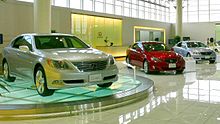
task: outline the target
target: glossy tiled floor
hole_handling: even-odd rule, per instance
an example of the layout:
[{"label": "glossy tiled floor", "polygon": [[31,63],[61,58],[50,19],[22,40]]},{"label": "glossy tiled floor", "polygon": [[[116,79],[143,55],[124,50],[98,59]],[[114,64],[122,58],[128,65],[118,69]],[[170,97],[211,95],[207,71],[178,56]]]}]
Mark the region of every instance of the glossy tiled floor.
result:
[{"label": "glossy tiled floor", "polygon": [[[13,123],[20,124],[46,124],[50,123],[57,124],[63,123],[64,124],[219,124],[220,122],[220,64],[211,64],[204,63],[196,65],[196,72],[193,72],[175,75],[173,72],[157,74],[144,74],[144,72],[137,68],[137,75],[143,76],[152,79],[155,83],[155,90],[148,98],[138,102],[132,104],[109,110],[103,111],[101,109],[97,112],[87,113],[81,113],[76,116],[65,117],[45,119],[32,120],[20,121],[14,121],[0,122],[2,124],[9,124]],[[121,72],[128,73],[134,72],[130,69],[127,69],[121,62],[117,62]]]}]

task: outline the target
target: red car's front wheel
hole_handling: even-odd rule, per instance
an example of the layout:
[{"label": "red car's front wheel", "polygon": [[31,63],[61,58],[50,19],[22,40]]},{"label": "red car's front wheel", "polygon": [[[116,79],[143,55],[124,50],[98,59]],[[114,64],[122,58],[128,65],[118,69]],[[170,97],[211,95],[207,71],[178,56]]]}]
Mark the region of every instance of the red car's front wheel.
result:
[{"label": "red car's front wheel", "polygon": [[145,73],[149,73],[149,66],[147,61],[145,60],[143,64],[143,68]]}]

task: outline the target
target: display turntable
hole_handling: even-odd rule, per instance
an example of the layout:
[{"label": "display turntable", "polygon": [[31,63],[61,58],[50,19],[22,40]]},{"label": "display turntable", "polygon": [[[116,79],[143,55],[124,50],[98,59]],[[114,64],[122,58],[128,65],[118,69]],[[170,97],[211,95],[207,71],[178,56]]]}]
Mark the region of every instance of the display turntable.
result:
[{"label": "display turntable", "polygon": [[100,88],[94,85],[93,86],[69,88],[60,90],[56,90],[52,96],[43,97],[38,94],[32,82],[25,81],[24,79],[18,79],[14,82],[5,82],[1,77],[0,80],[1,84],[5,85],[9,92],[1,87],[0,90],[0,120],[30,119],[46,117],[67,116],[75,115],[81,112],[92,112],[109,109],[132,103],[133,102],[140,100],[148,96],[153,89],[153,81],[147,78],[142,77],[138,76],[135,78],[131,75],[119,74],[119,78],[117,82],[113,83],[112,87],[106,88]]}]

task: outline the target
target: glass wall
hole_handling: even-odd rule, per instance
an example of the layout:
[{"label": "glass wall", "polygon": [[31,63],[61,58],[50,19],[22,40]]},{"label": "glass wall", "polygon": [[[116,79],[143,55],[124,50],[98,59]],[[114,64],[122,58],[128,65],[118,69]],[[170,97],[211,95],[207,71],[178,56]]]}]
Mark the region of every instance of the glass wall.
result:
[{"label": "glass wall", "polygon": [[86,15],[76,14],[72,14],[71,16],[72,20],[71,22],[72,28],[72,30],[71,28],[73,34],[76,35],[92,46],[94,47],[101,46],[121,46],[122,44],[122,20],[118,19],[116,19],[101,17]]},{"label": "glass wall", "polygon": [[[176,0],[52,0],[52,5],[70,8],[97,12],[125,16],[135,18],[145,19],[150,20],[154,20],[164,22],[170,22],[175,23],[176,19]],[[220,21],[220,0],[182,0],[183,2],[183,22],[211,22]],[[17,0],[20,1],[32,2],[35,0]]]},{"label": "glass wall", "polygon": [[[169,0],[52,0],[52,5],[70,8],[97,12],[123,16],[143,19],[160,21],[165,22],[170,22],[170,4]],[[32,2],[35,0],[17,0],[20,1]]]},{"label": "glass wall", "polygon": [[[213,22],[220,21],[220,0],[183,0],[183,22]],[[175,14],[176,9],[175,8],[176,6],[175,1],[170,4],[171,18],[171,22],[175,22],[176,15]]]}]

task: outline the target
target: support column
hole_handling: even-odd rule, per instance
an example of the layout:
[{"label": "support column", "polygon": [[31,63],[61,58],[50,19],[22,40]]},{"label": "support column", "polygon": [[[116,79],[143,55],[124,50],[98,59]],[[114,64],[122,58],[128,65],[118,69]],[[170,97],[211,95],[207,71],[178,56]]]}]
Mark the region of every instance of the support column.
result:
[{"label": "support column", "polygon": [[34,32],[37,33],[51,33],[51,0],[34,0]]},{"label": "support column", "polygon": [[180,36],[182,39],[182,0],[177,0],[176,3],[176,27],[175,25],[176,29],[176,36]]}]

